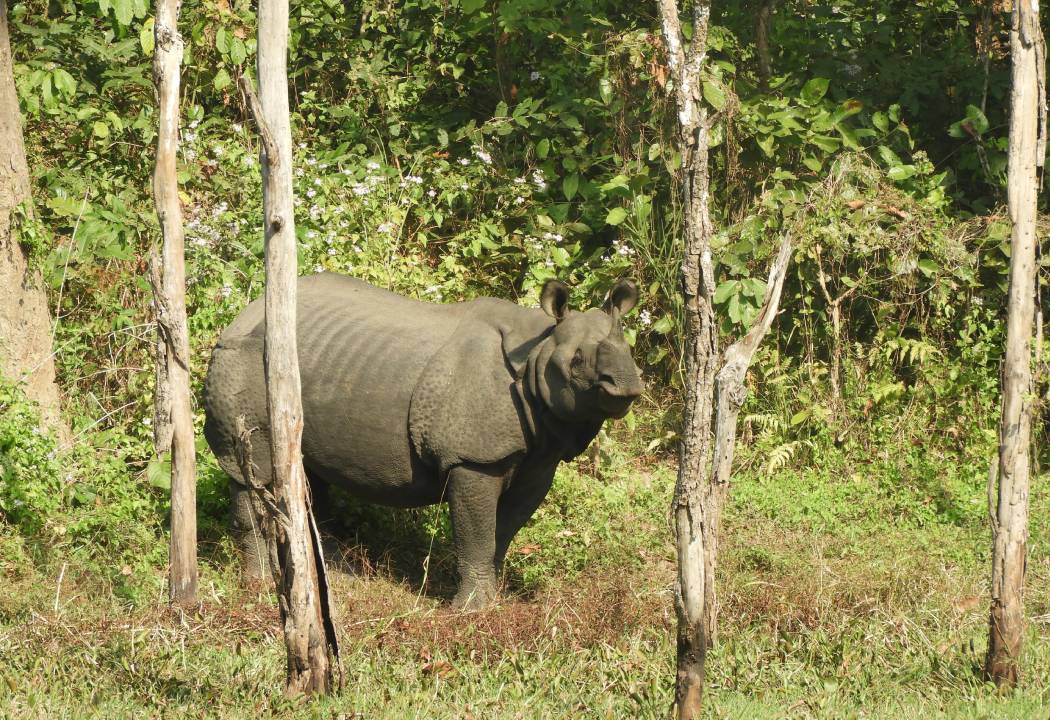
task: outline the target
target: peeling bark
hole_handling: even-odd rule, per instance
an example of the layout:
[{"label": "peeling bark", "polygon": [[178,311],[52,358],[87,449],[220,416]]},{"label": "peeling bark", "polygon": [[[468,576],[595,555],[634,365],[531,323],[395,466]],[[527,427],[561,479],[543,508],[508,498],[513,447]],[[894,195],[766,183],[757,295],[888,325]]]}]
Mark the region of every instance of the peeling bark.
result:
[{"label": "peeling bark", "polygon": [[7,0],[0,0],[0,378],[22,383],[27,396],[39,405],[43,422],[55,429],[62,444],[68,441],[69,433],[61,417],[61,404],[53,360],[51,319],[40,273],[30,268],[27,256],[17,239],[17,211],[20,207],[29,215],[32,211],[29,175],[25,153],[20,113],[13,74],[13,61],[10,48],[7,21]]},{"label": "peeling bark", "polygon": [[154,198],[163,238],[161,260],[152,259],[150,270],[158,332],[156,355],[157,378],[155,394],[155,444],[158,455],[171,452],[171,524],[169,554],[169,598],[172,603],[187,606],[196,604],[198,580],[196,543],[196,465],[185,294],[184,233],[176,167],[179,122],[180,68],[183,55],[183,42],[177,28],[179,0],[156,0],[154,75],[159,111],[158,141],[153,186]]},{"label": "peeling bark", "polygon": [[1012,73],[1011,108],[1008,156],[1008,207],[1012,222],[1010,281],[1008,296],[1006,355],[1003,368],[997,498],[989,510],[992,517],[993,551],[989,640],[985,666],[986,677],[1002,688],[1016,686],[1024,631],[1024,587],[1028,525],[1028,498],[1031,469],[1032,375],[1032,344],[1036,291],[1036,218],[1038,190],[1046,147],[1045,46],[1039,24],[1037,2],[1014,2],[1011,35]]},{"label": "peeling bark", "polygon": [[764,304],[751,330],[723,352],[720,348],[713,298],[715,284],[711,240],[714,233],[709,211],[709,173],[708,140],[711,123],[702,99],[702,73],[706,59],[710,2],[698,0],[693,4],[693,37],[687,50],[675,0],[657,0],[679,120],[684,216],[684,245],[681,272],[686,319],[684,420],[679,451],[679,469],[673,504],[678,562],[675,604],[678,623],[675,707],[679,718],[693,720],[701,715],[706,653],[716,634],[716,576],[719,523],[731,476],[739,410],[746,396],[745,376],[754,353],[776,315],[792,244],[786,234],[771,270]]},{"label": "peeling bark", "polygon": [[332,689],[339,652],[325,566],[302,461],[301,444],[303,421],[296,329],[297,264],[292,179],[292,151],[287,76],[288,0],[260,0],[258,11],[258,71],[260,88],[258,99],[244,77],[241,82],[263,141],[262,158],[266,279],[264,359],[273,469],[271,510],[274,520],[280,577],[276,578],[287,651],[287,694],[322,694]]}]

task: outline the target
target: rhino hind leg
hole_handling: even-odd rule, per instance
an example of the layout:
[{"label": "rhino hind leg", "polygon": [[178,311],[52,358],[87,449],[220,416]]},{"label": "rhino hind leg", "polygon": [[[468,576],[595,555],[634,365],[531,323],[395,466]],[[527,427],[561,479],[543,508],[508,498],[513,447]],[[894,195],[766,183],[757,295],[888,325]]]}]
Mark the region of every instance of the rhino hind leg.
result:
[{"label": "rhino hind leg", "polygon": [[275,565],[276,553],[275,535],[272,521],[256,491],[243,484],[238,480],[231,478],[229,482],[231,500],[230,513],[231,530],[236,548],[240,557],[242,577],[248,582],[267,585],[273,581],[272,569]]}]

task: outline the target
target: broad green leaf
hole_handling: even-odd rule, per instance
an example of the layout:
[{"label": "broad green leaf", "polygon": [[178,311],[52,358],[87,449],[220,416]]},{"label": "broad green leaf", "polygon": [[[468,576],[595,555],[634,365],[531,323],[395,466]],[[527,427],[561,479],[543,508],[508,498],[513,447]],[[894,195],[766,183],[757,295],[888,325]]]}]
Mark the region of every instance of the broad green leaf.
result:
[{"label": "broad green leaf", "polygon": [[579,176],[577,172],[564,176],[562,185],[564,194],[566,199],[571,201],[577,192],[579,183]]},{"label": "broad green leaf", "polygon": [[97,137],[105,139],[110,135],[108,126],[105,123],[100,121],[93,122],[93,134]]},{"label": "broad green leaf", "polygon": [[660,143],[653,143],[649,146],[648,153],[648,157],[649,161],[652,161],[659,157],[662,151]]},{"label": "broad green leaf", "polygon": [[437,137],[440,147],[444,148],[448,147],[449,139],[447,131],[443,128],[439,128],[437,131]]},{"label": "broad green leaf", "polygon": [[889,122],[886,114],[880,111],[876,111],[872,116],[872,123],[876,129],[884,133],[889,130]]},{"label": "broad green leaf", "polygon": [[726,97],[722,88],[716,83],[712,81],[704,81],[702,87],[704,99],[717,110],[724,109],[726,102]]},{"label": "broad green leaf", "polygon": [[877,149],[880,157],[885,164],[892,167],[903,164],[898,155],[890,148],[884,145],[880,145]]},{"label": "broad green leaf", "polygon": [[729,298],[729,302],[727,308],[727,312],[732,322],[736,323],[740,323],[743,318],[743,314],[739,295],[735,294]]},{"label": "broad green leaf", "polygon": [[800,92],[800,98],[805,105],[812,106],[819,102],[826,95],[829,85],[829,79],[817,77],[811,79],[805,83]]},{"label": "broad green leaf", "polygon": [[887,173],[888,177],[892,180],[899,181],[907,179],[915,175],[917,171],[916,167],[913,165],[896,165],[898,166],[891,167]]},{"label": "broad green leaf", "polygon": [[220,68],[213,79],[213,86],[215,90],[220,91],[228,87],[232,84],[232,80],[229,74],[224,68]]},{"label": "broad green leaf", "polygon": [[608,225],[620,225],[627,217],[627,210],[621,207],[617,207],[610,210],[605,220]]},{"label": "broad green leaf", "polygon": [[465,14],[473,14],[485,6],[487,0],[460,0],[460,6]]},{"label": "broad green leaf", "polygon": [[757,139],[757,143],[767,157],[773,157],[775,146],[775,138],[771,135],[765,135],[767,136],[762,136]]},{"label": "broad green leaf", "polygon": [[154,33],[155,19],[151,17],[144,22],[140,30],[139,37],[140,45],[144,55],[148,57],[153,55],[155,38]]},{"label": "broad green leaf", "polygon": [[539,141],[536,146],[536,153],[538,158],[542,159],[546,159],[548,156],[550,148],[550,141],[545,138]]},{"label": "broad green leaf", "polygon": [[111,2],[117,22],[122,26],[129,26],[134,17],[134,10],[132,0],[111,0]]},{"label": "broad green leaf", "polygon": [[155,456],[149,461],[146,471],[146,476],[150,485],[164,490],[170,490],[171,484],[171,462],[169,453],[165,453],[162,457]]},{"label": "broad green leaf", "polygon": [[822,135],[814,135],[809,138],[810,143],[829,153],[835,152],[839,149],[840,143],[839,139],[830,136]]},{"label": "broad green leaf", "polygon": [[842,138],[844,145],[852,149],[860,149],[860,144],[853,130],[843,123],[836,124],[836,129]]},{"label": "broad green leaf", "polygon": [[560,247],[553,247],[551,250],[551,258],[555,264],[561,267],[567,267],[571,262],[571,258],[568,252],[564,249]]},{"label": "broad green leaf", "polygon": [[651,330],[656,333],[664,335],[668,333],[673,329],[674,323],[672,317],[669,315],[664,315],[652,325]]},{"label": "broad green leaf", "polygon": [[802,162],[805,167],[813,172],[819,172],[822,168],[823,164],[821,160],[814,156],[807,156],[802,159]]},{"label": "broad green leaf", "polygon": [[224,55],[229,53],[229,40],[225,28],[219,27],[216,32],[215,39],[215,46],[218,51]]},{"label": "broad green leaf", "polygon": [[989,128],[989,121],[983,112],[975,106],[971,105],[967,105],[966,111],[967,117],[971,122],[971,126],[978,135],[985,133]]},{"label": "broad green leaf", "polygon": [[727,280],[719,285],[716,289],[713,298],[714,302],[718,304],[724,303],[724,302],[737,293],[739,283],[735,280]]},{"label": "broad green leaf", "polygon": [[599,94],[604,104],[608,105],[612,101],[613,95],[613,85],[611,81],[608,77],[602,77],[599,82]]},{"label": "broad green leaf", "polygon": [[245,44],[240,38],[234,37],[230,41],[230,57],[232,62],[237,65],[241,65],[245,62],[247,55]]},{"label": "broad green leaf", "polygon": [[508,106],[505,101],[500,101],[497,105],[494,114],[494,118],[505,118],[508,114]]},{"label": "broad green leaf", "polygon": [[918,269],[927,277],[931,277],[939,271],[940,267],[936,262],[930,259],[920,259],[917,264]]}]

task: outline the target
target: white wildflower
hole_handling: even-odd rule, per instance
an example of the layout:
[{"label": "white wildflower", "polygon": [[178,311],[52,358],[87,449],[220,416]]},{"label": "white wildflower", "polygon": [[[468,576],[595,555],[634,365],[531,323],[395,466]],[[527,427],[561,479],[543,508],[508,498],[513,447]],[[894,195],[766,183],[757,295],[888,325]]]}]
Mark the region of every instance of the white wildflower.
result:
[{"label": "white wildflower", "polygon": [[470,160],[469,159],[464,157],[465,158],[460,158],[458,161],[460,165],[464,166],[468,166],[470,164]]},{"label": "white wildflower", "polygon": [[239,123],[233,123],[231,126],[234,132],[239,133],[242,131],[242,125]]},{"label": "white wildflower", "polygon": [[316,196],[317,192],[313,189],[312,188],[307,190],[305,194],[308,198],[312,198]]},{"label": "white wildflower", "polygon": [[337,253],[337,249],[333,247],[329,247],[326,253],[330,256],[335,256]]},{"label": "white wildflower", "polygon": [[228,298],[232,293],[233,290],[231,286],[227,284],[224,284],[221,289],[221,293],[224,298]]},{"label": "white wildflower", "polygon": [[492,159],[491,155],[479,147],[475,146],[474,149],[474,153],[478,159],[479,159],[484,163],[490,165],[492,164]]},{"label": "white wildflower", "polygon": [[226,149],[221,146],[217,146],[212,147],[212,153],[217,157],[221,157],[224,153]]},{"label": "white wildflower", "polygon": [[316,264],[313,269],[315,273],[320,273],[324,271],[324,267],[320,264]]},{"label": "white wildflower", "polygon": [[381,166],[377,162],[373,161],[369,161],[366,166],[368,170],[372,171],[379,170]]},{"label": "white wildflower", "polygon": [[652,318],[650,312],[644,309],[639,313],[639,320],[643,326],[648,327],[652,322]]},{"label": "white wildflower", "polygon": [[377,231],[381,233],[392,233],[396,228],[395,224],[387,220],[378,226]]},{"label": "white wildflower", "polygon": [[432,198],[436,197],[438,192],[434,189],[432,188],[427,191],[427,195]]},{"label": "white wildflower", "polygon": [[543,78],[542,74],[538,71],[532,71],[529,76],[531,81],[537,81]]}]

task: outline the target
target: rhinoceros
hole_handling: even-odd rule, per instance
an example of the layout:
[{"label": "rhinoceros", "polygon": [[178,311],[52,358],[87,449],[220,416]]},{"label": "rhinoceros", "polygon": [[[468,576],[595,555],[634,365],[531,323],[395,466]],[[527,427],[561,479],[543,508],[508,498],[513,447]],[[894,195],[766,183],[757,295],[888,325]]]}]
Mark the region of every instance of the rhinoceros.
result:
[{"label": "rhinoceros", "polygon": [[[345,275],[323,273],[299,279],[297,320],[304,426],[302,438],[303,464],[311,484],[331,483],[366,501],[397,507],[417,507],[445,502],[449,505],[460,581],[453,605],[466,608],[481,607],[497,599],[497,583],[508,546],[549,492],[558,462],[576,457],[586,449],[606,419],[623,417],[644,389],[619,319],[637,303],[637,289],[628,281],[619,281],[602,307],[581,312],[568,309],[569,288],[557,280],[545,283],[538,310],[490,297],[452,304],[433,304],[409,299]],[[212,355],[205,387],[206,437],[222,468],[230,475],[233,532],[247,576],[264,577],[269,571],[269,552],[258,542],[259,508],[241,472],[237,449],[238,427],[258,429],[251,437],[256,484],[270,482],[271,470],[263,360],[264,308],[261,298],[249,304],[220,336]]]}]

